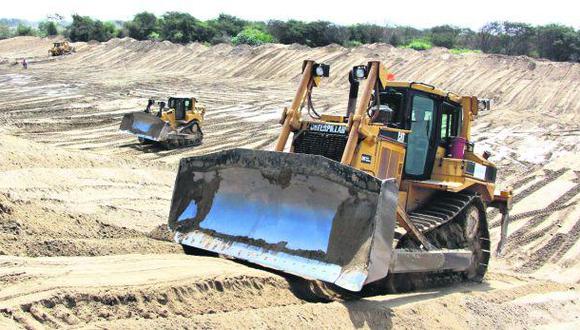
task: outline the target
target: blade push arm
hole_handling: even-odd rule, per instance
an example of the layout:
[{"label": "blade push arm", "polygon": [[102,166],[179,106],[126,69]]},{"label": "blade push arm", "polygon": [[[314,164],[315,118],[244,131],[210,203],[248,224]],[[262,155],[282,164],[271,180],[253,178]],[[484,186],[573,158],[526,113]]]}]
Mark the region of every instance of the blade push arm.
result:
[{"label": "blade push arm", "polygon": [[283,151],[289,136],[291,128],[295,124],[300,120],[300,107],[309,90],[313,85],[311,82],[313,78],[313,74],[314,61],[306,59],[301,80],[297,91],[290,108],[284,110],[283,119],[283,126],[276,144],[275,151]]},{"label": "blade push arm", "polygon": [[377,79],[380,65],[380,62],[376,61],[377,62],[370,62],[370,68],[367,79],[365,81],[363,87],[363,91],[355,113],[349,122],[349,126],[350,130],[348,139],[340,162],[345,165],[350,165],[352,161],[359,137],[359,129],[363,119],[366,114],[368,105],[370,101],[371,95]]}]

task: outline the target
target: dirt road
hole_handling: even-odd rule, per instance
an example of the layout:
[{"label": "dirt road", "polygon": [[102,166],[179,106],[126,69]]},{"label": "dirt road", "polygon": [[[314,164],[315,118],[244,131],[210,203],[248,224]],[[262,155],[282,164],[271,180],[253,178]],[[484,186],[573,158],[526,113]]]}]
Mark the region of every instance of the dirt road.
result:
[{"label": "dirt road", "polygon": [[[255,48],[220,45],[209,47],[195,44],[187,46],[129,40],[112,40],[106,43],[76,44],[77,54],[55,58],[45,56],[51,40],[24,37],[0,41],[0,276],[0,327],[80,327],[135,328],[145,326],[167,327],[326,327],[331,328],[374,327],[454,328],[562,326],[576,328],[580,325],[577,286],[580,281],[579,190],[578,122],[580,110],[580,64],[556,63],[526,58],[476,54],[452,55],[442,48],[420,53],[379,44],[350,49],[335,46],[313,49],[300,46],[267,45]],[[477,150],[493,149],[492,159],[499,165],[502,182],[515,188],[514,218],[505,257],[492,260],[491,269],[483,284],[466,284],[427,292],[377,297],[349,303],[308,303],[295,298],[291,283],[281,277],[224,260],[189,257],[167,239],[166,222],[177,161],[182,157],[233,147],[270,149],[276,137],[280,110],[289,104],[299,76],[300,62],[307,57],[331,63],[332,78],[316,91],[314,102],[317,110],[341,114],[347,105],[346,74],[350,66],[379,58],[392,68],[398,79],[429,82],[462,93],[471,93],[494,99],[494,110],[479,117],[474,128]],[[143,108],[147,98],[193,93],[208,107],[205,142],[199,148],[167,151],[144,147],[117,130],[122,114]],[[499,215],[489,211],[493,241],[497,242]],[[12,63],[23,56],[30,62],[28,71]]]}]

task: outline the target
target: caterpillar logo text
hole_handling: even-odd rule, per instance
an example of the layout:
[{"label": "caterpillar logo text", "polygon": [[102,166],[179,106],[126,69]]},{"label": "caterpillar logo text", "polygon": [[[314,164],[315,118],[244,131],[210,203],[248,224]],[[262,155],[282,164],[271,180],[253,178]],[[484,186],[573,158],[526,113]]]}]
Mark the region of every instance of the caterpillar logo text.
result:
[{"label": "caterpillar logo text", "polygon": [[314,131],[326,133],[341,134],[345,134],[346,132],[346,126],[335,125],[325,124],[311,124],[309,128],[310,131]]}]

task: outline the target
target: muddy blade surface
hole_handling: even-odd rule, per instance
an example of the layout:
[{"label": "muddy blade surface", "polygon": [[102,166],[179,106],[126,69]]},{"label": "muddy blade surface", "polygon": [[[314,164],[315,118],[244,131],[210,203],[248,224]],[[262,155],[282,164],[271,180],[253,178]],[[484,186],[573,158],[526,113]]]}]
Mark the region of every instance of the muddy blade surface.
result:
[{"label": "muddy blade surface", "polygon": [[234,149],[202,156],[187,158],[181,161],[173,195],[169,224],[176,233],[175,240],[182,244],[226,255],[303,277],[333,283],[351,291],[359,291],[363,285],[386,276],[391,257],[397,199],[397,189],[393,180],[381,181],[372,176],[320,156],[239,149]]},{"label": "muddy blade surface", "polygon": [[137,112],[124,115],[119,130],[150,140],[159,142],[167,139],[167,136],[171,130],[170,126],[159,118],[154,115],[143,112]]}]

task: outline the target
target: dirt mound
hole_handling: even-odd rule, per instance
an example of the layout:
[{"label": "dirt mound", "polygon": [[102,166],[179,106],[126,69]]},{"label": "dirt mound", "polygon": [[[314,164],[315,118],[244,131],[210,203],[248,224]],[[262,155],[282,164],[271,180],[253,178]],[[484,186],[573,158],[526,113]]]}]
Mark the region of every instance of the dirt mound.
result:
[{"label": "dirt mound", "polygon": [[158,253],[179,252],[180,250],[177,246],[154,239],[150,239],[148,235],[133,229],[112,225],[84,215],[56,212],[29,202],[13,202],[3,193],[0,197],[3,210],[10,210],[0,214],[0,255],[41,256],[88,256],[133,253]]},{"label": "dirt mound", "polygon": [[283,280],[276,280],[268,278],[256,278],[245,276],[230,278],[205,280],[188,284],[183,284],[167,287],[136,289],[131,288],[104,292],[85,293],[73,292],[59,292],[49,298],[45,298],[31,303],[22,304],[19,310],[8,309],[4,313],[18,321],[19,325],[30,326],[38,323],[51,327],[76,326],[84,324],[92,324],[105,321],[111,321],[131,319],[162,319],[171,317],[210,314],[217,312],[225,312],[243,309],[252,309],[301,303],[296,298],[290,295],[281,298],[279,293],[286,291],[288,287]]},{"label": "dirt mound", "polygon": [[163,224],[158,226],[154,229],[148,234],[149,237],[158,240],[172,242],[173,240],[173,235],[169,228],[167,224]]},{"label": "dirt mound", "polygon": [[[152,228],[165,221],[167,205],[161,204],[160,209],[145,212],[132,210],[131,200],[146,198],[146,191],[150,190],[153,201],[148,204],[153,207],[158,199],[157,193],[163,189],[170,191],[170,186],[159,180],[143,181],[150,175],[161,176],[161,172],[150,173],[140,169],[129,161],[88,153],[74,153],[58,147],[50,147],[11,136],[1,136],[0,149],[3,156],[0,165],[0,254],[31,256],[103,255],[125,253],[164,253],[181,251],[177,246],[149,238],[148,233]],[[112,168],[125,168],[126,173],[117,177],[119,171]],[[110,218],[111,214],[124,215],[120,218]],[[174,174],[167,172],[164,177],[170,178]],[[131,220],[130,215],[140,215]],[[145,216],[145,221],[135,221]]]},{"label": "dirt mound", "polygon": [[[279,306],[304,303],[291,293],[286,279],[268,273],[250,269],[227,260],[179,255],[134,255],[124,256],[88,258],[22,258],[0,259],[3,265],[0,275],[0,313],[21,326],[42,326],[54,327],[87,325],[105,321],[144,319],[162,319]],[[194,262],[197,267],[183,267],[189,262]]]}]

